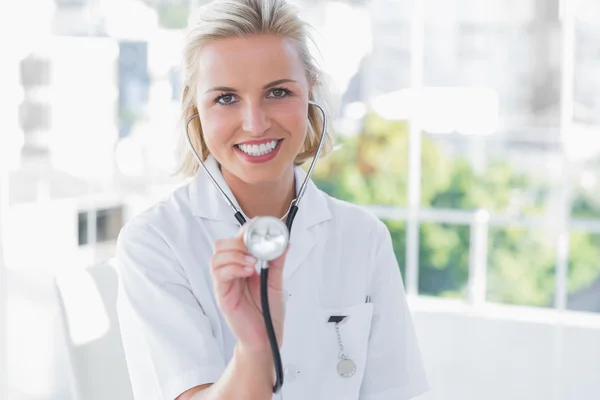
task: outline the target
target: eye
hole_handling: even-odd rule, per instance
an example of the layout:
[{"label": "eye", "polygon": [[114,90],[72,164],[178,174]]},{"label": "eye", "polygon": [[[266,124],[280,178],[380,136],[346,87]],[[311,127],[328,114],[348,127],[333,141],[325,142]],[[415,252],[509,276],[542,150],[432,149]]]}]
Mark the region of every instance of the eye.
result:
[{"label": "eye", "polygon": [[233,104],[235,103],[235,99],[234,95],[230,94],[224,94],[222,95],[221,95],[215,99],[215,102],[222,105],[228,105]]},{"label": "eye", "polygon": [[290,92],[288,89],[282,88],[275,88],[270,91],[271,96],[268,97],[278,98],[282,98],[287,96],[291,93]]}]

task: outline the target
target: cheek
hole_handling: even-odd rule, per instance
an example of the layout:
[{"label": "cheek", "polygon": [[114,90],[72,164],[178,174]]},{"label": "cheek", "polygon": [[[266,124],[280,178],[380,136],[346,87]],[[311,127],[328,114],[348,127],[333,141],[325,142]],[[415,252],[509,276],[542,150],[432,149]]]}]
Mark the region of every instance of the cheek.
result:
[{"label": "cheek", "polygon": [[299,113],[294,116],[294,126],[297,128],[294,132],[295,138],[297,138],[299,145],[303,144],[305,140],[307,135],[308,123],[308,119],[305,113]]},{"label": "cheek", "polygon": [[232,115],[226,115],[225,110],[205,110],[199,114],[202,122],[202,127],[205,141],[211,152],[219,152],[218,147],[227,143],[232,137],[234,135],[236,126],[235,119]]},{"label": "cheek", "polygon": [[303,142],[306,134],[308,123],[306,112],[302,107],[287,107],[287,108],[279,110],[278,116],[279,124],[295,138],[299,141]]}]

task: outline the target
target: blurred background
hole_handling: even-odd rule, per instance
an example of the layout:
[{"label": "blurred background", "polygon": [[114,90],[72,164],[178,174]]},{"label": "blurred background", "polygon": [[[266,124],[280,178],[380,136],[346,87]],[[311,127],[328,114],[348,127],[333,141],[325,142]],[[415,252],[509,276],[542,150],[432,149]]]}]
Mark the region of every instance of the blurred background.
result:
[{"label": "blurred background", "polygon": [[[319,163],[314,180],[326,192],[370,209],[390,227],[432,389],[423,399],[600,399],[600,1],[588,0],[298,0],[304,18],[315,27],[323,65],[335,84],[333,125],[337,138],[338,149]],[[0,105],[0,399],[132,399],[114,311],[116,277],[112,259],[119,230],[130,219],[186,181],[172,175],[181,95],[180,54],[188,15],[202,0],[4,0],[0,5]]]}]

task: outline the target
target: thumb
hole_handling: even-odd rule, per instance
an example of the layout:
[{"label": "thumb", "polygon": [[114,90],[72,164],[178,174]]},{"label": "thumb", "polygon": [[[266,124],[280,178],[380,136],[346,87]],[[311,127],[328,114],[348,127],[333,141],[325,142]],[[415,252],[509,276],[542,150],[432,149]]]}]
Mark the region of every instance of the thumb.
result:
[{"label": "thumb", "polygon": [[245,224],[240,226],[239,230],[238,231],[235,236],[237,238],[241,238],[243,239],[244,234],[247,228],[248,223]]}]

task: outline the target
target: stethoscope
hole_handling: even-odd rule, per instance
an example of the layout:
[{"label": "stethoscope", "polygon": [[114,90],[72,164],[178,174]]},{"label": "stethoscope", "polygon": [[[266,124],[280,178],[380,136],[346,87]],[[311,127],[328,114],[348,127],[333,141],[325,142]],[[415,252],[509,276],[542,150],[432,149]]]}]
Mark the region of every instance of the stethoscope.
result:
[{"label": "stethoscope", "polygon": [[[248,224],[244,233],[244,242],[249,252],[259,260],[261,287],[261,303],[264,321],[273,356],[276,379],[273,392],[278,393],[283,384],[283,367],[269,308],[267,287],[268,279],[268,262],[273,260],[282,255],[286,249],[289,242],[292,225],[298,210],[300,202],[304,194],[316,163],[320,155],[327,129],[327,117],[323,108],[313,100],[307,103],[318,108],[323,115],[323,126],[317,150],[296,198],[292,201],[288,210],[285,225],[279,218],[268,216],[254,217]],[[188,118],[186,122],[186,136],[188,144],[197,162],[204,170],[213,184],[218,190],[234,213],[235,219],[243,226],[248,221],[242,212],[219,185],[201,159],[192,143],[189,132],[189,123],[200,115],[196,113]]]}]

